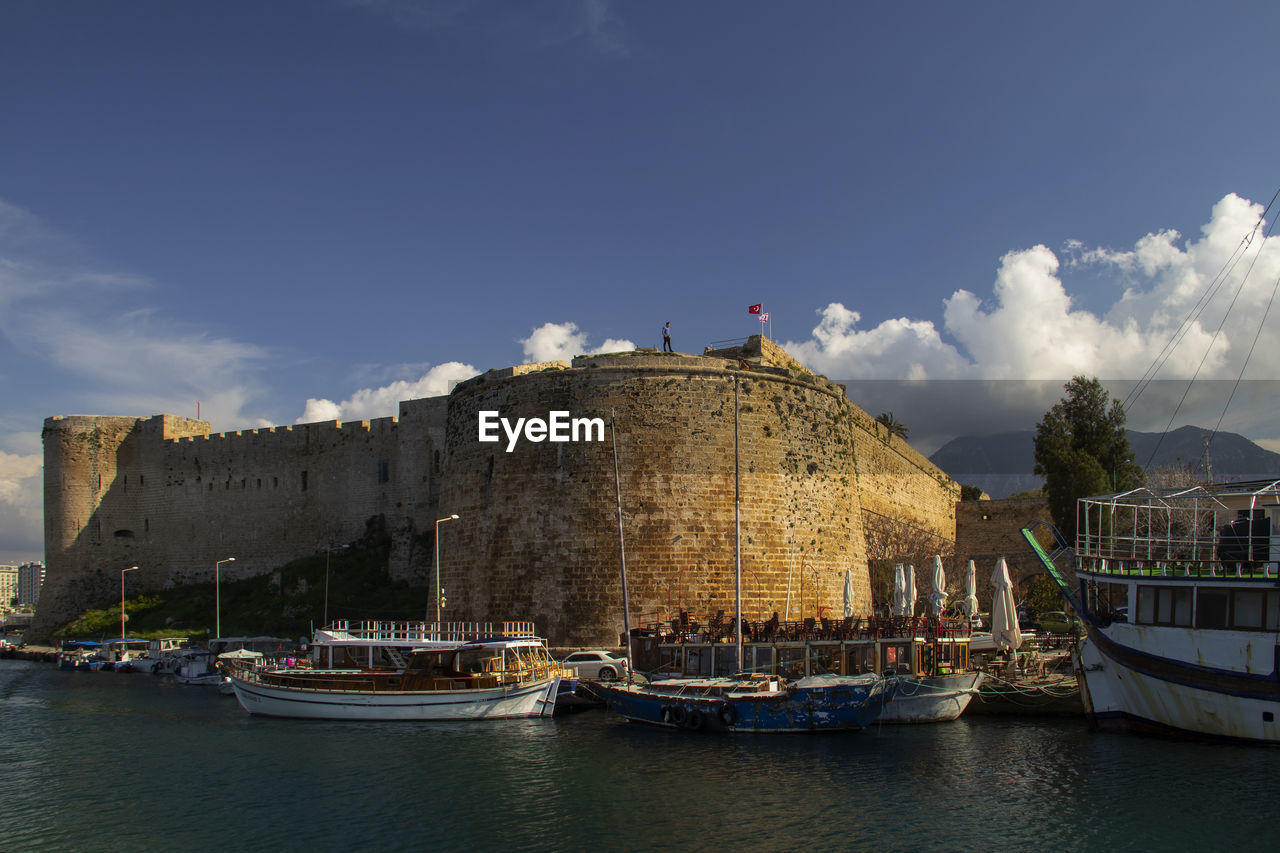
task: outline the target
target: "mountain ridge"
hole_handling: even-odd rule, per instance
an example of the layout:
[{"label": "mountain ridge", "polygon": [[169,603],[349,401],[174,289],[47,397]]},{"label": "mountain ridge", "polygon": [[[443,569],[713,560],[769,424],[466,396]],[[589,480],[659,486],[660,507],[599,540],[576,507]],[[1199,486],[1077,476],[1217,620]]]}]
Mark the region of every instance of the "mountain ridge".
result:
[{"label": "mountain ridge", "polygon": [[[1151,433],[1125,430],[1137,463],[1147,469],[1165,467],[1188,468],[1203,476],[1204,440],[1213,434],[1209,457],[1213,480],[1220,481],[1280,475],[1280,454],[1270,451],[1235,433],[1216,433],[1196,426],[1184,426],[1166,433]],[[1042,479],[1034,474],[1034,428],[976,436],[961,436],[948,441],[928,458],[959,483],[978,486],[994,498],[1041,487]]]}]

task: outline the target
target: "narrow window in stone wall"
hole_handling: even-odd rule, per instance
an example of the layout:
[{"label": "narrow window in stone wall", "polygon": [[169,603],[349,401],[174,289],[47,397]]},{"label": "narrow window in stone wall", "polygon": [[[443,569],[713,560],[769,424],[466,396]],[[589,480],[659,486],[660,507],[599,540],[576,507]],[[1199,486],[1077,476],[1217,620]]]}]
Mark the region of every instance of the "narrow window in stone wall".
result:
[{"label": "narrow window in stone wall", "polygon": [[244,489],[246,488],[246,484],[247,482],[246,478],[242,478],[241,483],[241,488]]},{"label": "narrow window in stone wall", "polygon": [[139,474],[139,486],[144,485],[145,481],[145,479],[144,475]]},{"label": "narrow window in stone wall", "polygon": [[389,482],[389,463],[385,460],[379,460],[377,468],[378,472],[377,477],[378,484],[383,484]]},{"label": "narrow window in stone wall", "polygon": [[149,519],[144,519],[144,532],[149,533]]},{"label": "narrow window in stone wall", "polygon": [[434,452],[434,473],[439,474],[440,472],[440,453],[438,450]]},{"label": "narrow window in stone wall", "polygon": [[278,488],[279,483],[278,482],[278,477],[273,477],[273,488]]},{"label": "narrow window in stone wall", "polygon": [[257,478],[256,483],[256,488],[261,489],[262,485],[262,481],[261,478]]},{"label": "narrow window in stone wall", "polygon": [[301,471],[301,491],[306,491],[308,488],[308,471]]},{"label": "narrow window in stone wall", "polygon": [[209,482],[208,485],[208,489],[210,492],[212,491],[214,486],[213,482]]}]

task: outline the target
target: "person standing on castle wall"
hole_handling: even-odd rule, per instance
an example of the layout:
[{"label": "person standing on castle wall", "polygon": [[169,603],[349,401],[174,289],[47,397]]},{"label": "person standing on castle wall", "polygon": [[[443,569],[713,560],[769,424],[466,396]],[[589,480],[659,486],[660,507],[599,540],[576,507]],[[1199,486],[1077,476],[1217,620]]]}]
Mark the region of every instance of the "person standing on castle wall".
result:
[{"label": "person standing on castle wall", "polygon": [[664,352],[673,352],[670,336],[670,322],[668,321],[665,325],[662,330]]}]

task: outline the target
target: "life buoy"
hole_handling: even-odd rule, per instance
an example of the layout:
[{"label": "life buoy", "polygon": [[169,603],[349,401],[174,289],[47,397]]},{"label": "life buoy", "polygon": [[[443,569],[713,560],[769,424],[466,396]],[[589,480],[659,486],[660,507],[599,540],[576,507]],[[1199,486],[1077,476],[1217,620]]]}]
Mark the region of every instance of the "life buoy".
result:
[{"label": "life buoy", "polygon": [[705,718],[702,712],[698,710],[693,710],[688,713],[686,723],[687,728],[694,731],[701,730],[705,724]]},{"label": "life buoy", "polygon": [[733,726],[737,722],[738,716],[735,706],[728,703],[724,703],[719,707],[718,716],[721,722],[727,727]]},{"label": "life buoy", "polygon": [[688,715],[685,709],[680,706],[672,706],[670,709],[669,722],[678,726],[685,723]]}]

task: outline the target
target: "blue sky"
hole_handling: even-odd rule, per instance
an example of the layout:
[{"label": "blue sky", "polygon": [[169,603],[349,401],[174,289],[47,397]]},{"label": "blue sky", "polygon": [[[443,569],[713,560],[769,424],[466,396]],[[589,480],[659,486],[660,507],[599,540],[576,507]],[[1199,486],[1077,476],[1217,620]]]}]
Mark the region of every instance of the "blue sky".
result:
[{"label": "blue sky", "polygon": [[[394,414],[395,400],[443,392],[450,381],[494,366],[660,343],[659,328],[669,319],[680,352],[759,330],[746,305],[764,302],[775,339],[834,379],[1047,379],[1082,373],[1139,378],[1218,275],[1279,187],[1270,58],[1280,10],[1274,3],[612,2],[605,0],[277,0],[273,2],[13,2],[0,4],[0,563],[41,556],[39,428],[53,414],[200,414],[220,429]],[[1260,233],[1159,376],[1235,377],[1280,275],[1279,253]],[[1225,424],[1273,447],[1280,436],[1255,410]],[[1156,429],[1169,413],[1130,411],[1131,426]],[[1273,379],[1280,368],[1253,357],[1247,376]],[[1237,279],[1249,284],[1216,332]],[[1274,351],[1280,334],[1263,329],[1256,352]]]}]

